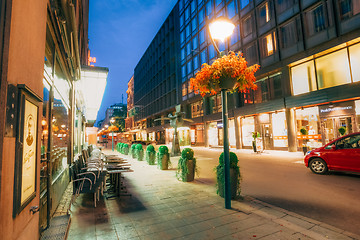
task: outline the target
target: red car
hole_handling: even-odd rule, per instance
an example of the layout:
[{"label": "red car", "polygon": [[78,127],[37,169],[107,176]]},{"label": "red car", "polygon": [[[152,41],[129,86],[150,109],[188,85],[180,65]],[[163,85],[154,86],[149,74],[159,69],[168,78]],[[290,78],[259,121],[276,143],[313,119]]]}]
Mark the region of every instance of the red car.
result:
[{"label": "red car", "polygon": [[346,135],[332,141],[324,146],[321,147],[308,152],[307,153],[304,160],[305,166],[310,168],[313,173],[320,174],[325,174],[330,170],[339,171],[356,172],[360,172],[360,132]]}]

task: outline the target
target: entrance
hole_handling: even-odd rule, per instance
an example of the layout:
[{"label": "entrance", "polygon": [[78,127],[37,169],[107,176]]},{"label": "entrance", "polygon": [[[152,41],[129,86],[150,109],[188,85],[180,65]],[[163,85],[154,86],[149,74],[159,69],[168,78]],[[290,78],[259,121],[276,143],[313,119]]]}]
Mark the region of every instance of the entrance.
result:
[{"label": "entrance", "polygon": [[269,149],[267,150],[273,149],[273,144],[272,137],[271,132],[272,134],[271,124],[261,124],[261,137],[262,135],[264,149]]},{"label": "entrance", "polygon": [[344,127],[345,131],[344,135],[351,133],[353,133],[353,127],[355,123],[355,117],[353,116],[342,116],[340,117],[333,117],[325,118],[321,119],[322,133],[323,144],[329,143],[331,141],[339,137],[341,137],[339,130],[340,127]]}]

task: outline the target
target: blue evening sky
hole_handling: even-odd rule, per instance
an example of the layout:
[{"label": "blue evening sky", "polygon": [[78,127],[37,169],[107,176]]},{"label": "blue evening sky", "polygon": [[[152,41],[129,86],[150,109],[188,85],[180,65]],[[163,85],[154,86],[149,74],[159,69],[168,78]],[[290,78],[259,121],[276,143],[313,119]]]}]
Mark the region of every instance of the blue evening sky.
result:
[{"label": "blue evening sky", "polygon": [[106,108],[115,103],[122,102],[122,94],[124,103],[126,104],[127,94],[126,96],[127,84],[133,74],[134,68],[168,15],[169,15],[177,0],[90,0],[89,19],[89,41],[90,55],[96,58],[97,62],[93,65],[109,68],[108,80],[102,104],[98,114],[97,121],[102,120],[105,116]]}]

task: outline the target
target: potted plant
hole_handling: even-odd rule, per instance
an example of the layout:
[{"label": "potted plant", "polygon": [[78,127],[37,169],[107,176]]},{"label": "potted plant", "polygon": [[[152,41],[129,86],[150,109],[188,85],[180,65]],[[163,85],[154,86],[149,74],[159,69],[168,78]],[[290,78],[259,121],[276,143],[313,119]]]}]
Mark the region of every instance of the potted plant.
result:
[{"label": "potted plant", "polygon": [[135,147],[136,151],[135,149],[135,155],[138,161],[143,161],[143,157],[144,153],[142,144],[136,144],[136,149]]},{"label": "potted plant", "polygon": [[300,130],[300,132],[303,137],[303,142],[302,148],[304,155],[307,153],[308,149],[307,142],[305,138],[304,137],[304,136],[308,135],[308,132],[305,127],[302,127]]},{"label": "potted plant", "polygon": [[346,127],[342,126],[338,129],[338,133],[339,132],[341,136],[345,135],[346,131]]},{"label": "potted plant", "polygon": [[256,145],[256,139],[260,137],[260,133],[256,131],[252,133],[253,141],[252,140],[253,151],[256,152],[257,152]]},{"label": "potted plant", "polygon": [[129,145],[125,143],[123,143],[122,148],[122,152],[124,155],[128,155],[129,151]]},{"label": "potted plant", "polygon": [[171,165],[169,153],[168,147],[166,146],[160,146],[158,151],[156,155],[157,163],[158,168],[162,170],[167,170],[169,166],[170,165]]},{"label": "potted plant", "polygon": [[[241,191],[240,182],[241,180],[240,169],[238,165],[238,159],[236,154],[232,152],[230,152],[230,176],[231,194],[231,198],[234,199],[240,196]],[[222,152],[219,158],[219,165],[215,168],[216,172],[217,182],[217,192],[219,196],[224,197],[224,187],[225,183],[224,168],[224,161],[223,154]]]},{"label": "potted plant", "polygon": [[245,58],[242,57],[242,53],[229,52],[229,54],[217,59],[210,65],[204,63],[200,71],[196,73],[195,77],[190,79],[190,89],[194,90],[194,92],[199,93],[203,96],[207,94],[213,95],[217,93],[222,89],[232,90],[237,89],[242,92],[251,89],[255,89],[258,87],[255,84],[256,79],[254,73],[259,69],[259,65],[256,64],[252,66],[248,67]]},{"label": "potted plant", "polygon": [[137,158],[136,157],[136,145],[138,144],[133,144],[131,145],[130,154],[133,159]]},{"label": "potted plant", "polygon": [[155,157],[156,153],[155,149],[153,145],[148,145],[146,151],[146,160],[149,165],[155,165]]},{"label": "potted plant", "polygon": [[198,171],[196,163],[196,159],[194,157],[194,151],[190,148],[185,148],[182,152],[178,162],[178,166],[176,174],[176,177],[184,182],[189,182],[194,180],[195,171],[197,173]]}]

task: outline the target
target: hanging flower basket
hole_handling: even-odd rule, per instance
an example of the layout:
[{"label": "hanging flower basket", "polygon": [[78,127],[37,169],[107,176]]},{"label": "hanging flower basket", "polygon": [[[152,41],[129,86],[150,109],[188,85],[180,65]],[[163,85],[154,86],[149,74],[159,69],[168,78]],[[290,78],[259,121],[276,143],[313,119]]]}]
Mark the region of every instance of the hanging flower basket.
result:
[{"label": "hanging flower basket", "polygon": [[255,84],[256,79],[254,73],[259,69],[259,65],[256,64],[252,66],[248,67],[245,59],[240,52],[236,54],[233,52],[229,52],[229,54],[217,59],[210,65],[204,63],[200,71],[196,73],[195,77],[190,79],[190,89],[194,90],[194,92],[200,93],[203,97],[207,94],[214,95],[221,91],[221,89],[232,90],[239,89],[237,90],[243,92],[249,89],[255,90],[257,87]]}]

